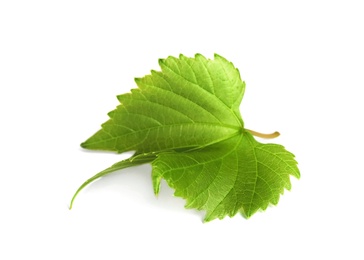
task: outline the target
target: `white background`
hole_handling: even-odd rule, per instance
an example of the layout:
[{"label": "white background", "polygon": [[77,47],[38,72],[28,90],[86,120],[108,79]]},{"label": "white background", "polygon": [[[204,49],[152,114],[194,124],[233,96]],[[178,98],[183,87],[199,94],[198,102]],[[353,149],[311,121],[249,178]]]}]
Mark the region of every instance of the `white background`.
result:
[{"label": "white background", "polygon": [[[331,259],[363,259],[364,226],[363,222],[364,176],[363,164],[364,8],[358,1],[200,1],[0,1],[0,117],[1,121],[0,164],[0,259]],[[110,175],[92,184],[79,195],[72,211],[68,210],[69,201],[77,187],[87,178],[129,155],[83,151],[78,145],[95,132],[118,103],[115,96],[135,87],[133,78],[147,75],[151,69],[159,69],[157,59],[182,53],[188,56],[200,53],[211,59],[215,52],[231,61],[238,67],[247,86],[241,109],[246,127],[261,132],[281,131],[282,136],[272,141],[282,144],[296,155],[302,175],[301,180],[292,179],[293,191],[285,193],[277,207],[271,207],[247,220],[239,216],[202,224],[203,212],[184,209],[184,201],[173,196],[173,191],[164,184],[159,198],[153,196],[149,165],[126,169]]]}]

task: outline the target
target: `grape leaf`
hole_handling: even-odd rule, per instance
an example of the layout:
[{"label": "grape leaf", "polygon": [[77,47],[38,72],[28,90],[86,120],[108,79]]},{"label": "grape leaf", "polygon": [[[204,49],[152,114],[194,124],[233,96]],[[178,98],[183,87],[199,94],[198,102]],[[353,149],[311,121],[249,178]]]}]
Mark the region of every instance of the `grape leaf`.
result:
[{"label": "grape leaf", "polygon": [[258,143],[251,134],[260,135],[255,132],[245,129],[239,108],[245,89],[245,83],[241,80],[239,72],[231,62],[216,54],[213,60],[207,59],[198,53],[193,59],[182,55],[178,58],[172,57],[158,61],[162,71],[151,71],[150,75],[135,80],[138,86],[129,93],[117,96],[121,104],[109,114],[110,119],[102,125],[102,129],[85,141],[81,146],[88,149],[122,152],[134,150],[135,154],[130,158],[117,163],[94,176],[81,185],[72,198],[71,207],[77,194],[92,181],[117,170],[145,163],[151,163],[154,192],[158,195],[161,180],[165,179],[170,187],[175,188],[175,195],[186,199],[186,207],[206,211],[205,222],[218,218],[231,217],[239,213],[248,218],[260,209],[265,210],[269,204],[276,205],[284,189],[291,190],[290,175],[300,178],[300,174],[293,154],[287,151],[281,145]]}]

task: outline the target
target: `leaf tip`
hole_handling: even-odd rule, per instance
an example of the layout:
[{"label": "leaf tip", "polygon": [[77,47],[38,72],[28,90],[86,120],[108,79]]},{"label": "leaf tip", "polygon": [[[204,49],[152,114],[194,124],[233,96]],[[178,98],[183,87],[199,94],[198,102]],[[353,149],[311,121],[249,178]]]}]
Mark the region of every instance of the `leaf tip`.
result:
[{"label": "leaf tip", "polygon": [[165,61],[165,59],[158,59],[158,63],[160,66],[164,65]]},{"label": "leaf tip", "polygon": [[202,223],[204,224],[210,222],[211,220],[206,218],[206,217],[202,219]]},{"label": "leaf tip", "polygon": [[154,194],[157,198],[158,197],[160,190],[160,185],[154,185],[153,188]]},{"label": "leaf tip", "polygon": [[211,214],[211,212],[209,213],[207,212],[203,220],[203,223],[205,223],[213,221],[213,220],[218,219],[222,220],[226,215],[224,214]]},{"label": "leaf tip", "polygon": [[216,53],[214,53],[214,58],[218,60],[222,60],[226,61],[226,59],[222,56]]},{"label": "leaf tip", "polygon": [[197,53],[195,55],[195,59],[199,61],[205,62],[206,60],[205,56],[201,55],[203,54]]},{"label": "leaf tip", "polygon": [[184,59],[188,59],[189,58],[182,54],[179,54],[179,59],[186,60]]},{"label": "leaf tip", "polygon": [[152,173],[152,177],[153,189],[155,196],[159,197],[158,196],[160,191],[160,188],[162,176],[161,176],[157,173],[156,175],[153,171]]},{"label": "leaf tip", "polygon": [[249,219],[257,212],[259,208],[252,208],[251,206],[247,206],[250,208],[246,209],[244,207],[239,210],[241,215],[246,219],[248,220]]},{"label": "leaf tip", "polygon": [[243,211],[241,213],[242,217],[248,220],[249,218],[250,220],[250,218],[253,214],[254,213],[250,213],[248,214]]},{"label": "leaf tip", "polygon": [[69,210],[72,210],[74,201],[78,194],[80,190],[78,189],[75,193],[72,198],[69,206]]}]

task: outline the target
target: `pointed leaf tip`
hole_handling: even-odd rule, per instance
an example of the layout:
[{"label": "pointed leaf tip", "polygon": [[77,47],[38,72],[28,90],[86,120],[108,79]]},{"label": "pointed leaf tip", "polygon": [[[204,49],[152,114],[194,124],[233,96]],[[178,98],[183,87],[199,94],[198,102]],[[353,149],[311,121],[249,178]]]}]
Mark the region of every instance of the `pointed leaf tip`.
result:
[{"label": "pointed leaf tip", "polygon": [[224,57],[216,53],[214,53],[214,58],[217,59],[221,59],[226,60]]},{"label": "pointed leaf tip", "polygon": [[158,58],[158,63],[159,65],[163,65],[165,63],[165,59],[161,59],[163,58],[159,59]]}]

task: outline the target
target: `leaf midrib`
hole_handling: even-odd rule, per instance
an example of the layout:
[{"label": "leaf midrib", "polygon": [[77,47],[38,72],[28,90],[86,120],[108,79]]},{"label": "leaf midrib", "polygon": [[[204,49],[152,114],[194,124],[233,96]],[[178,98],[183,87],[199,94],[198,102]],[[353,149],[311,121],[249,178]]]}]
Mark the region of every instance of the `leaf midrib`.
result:
[{"label": "leaf midrib", "polygon": [[[204,165],[215,161],[224,159],[226,157],[235,151],[236,151],[236,149],[240,144],[242,140],[243,136],[242,134],[239,138],[239,139],[231,150],[225,154],[217,158],[211,159],[213,160],[204,161],[202,164]],[[187,169],[193,167],[197,166],[195,165],[190,165],[192,166],[180,167],[174,167],[173,170]],[[224,139],[226,140],[234,137],[236,135],[234,135]],[[190,156],[189,157],[187,152],[185,155],[186,156],[191,159],[193,159]]]},{"label": "leaf midrib", "polygon": [[[101,143],[107,141],[107,140],[111,140],[119,138],[122,136],[126,136],[138,133],[145,131],[150,131],[158,128],[171,127],[177,126],[198,125],[204,125],[208,126],[209,125],[218,127],[223,128],[227,128],[237,130],[234,134],[235,137],[236,134],[240,133],[241,129],[241,127],[224,124],[215,123],[197,122],[193,122],[189,123],[181,123],[175,124],[161,125],[145,128],[139,130],[135,130],[132,132],[126,133],[122,135],[113,136],[108,132],[104,129],[101,129],[106,133],[110,135],[110,137],[109,138],[100,140],[101,141],[95,141],[91,143]],[[229,135],[229,136],[225,138],[218,141],[216,142],[219,142],[223,140],[226,140],[234,136]],[[123,127],[125,127],[121,124],[114,124]]]}]

